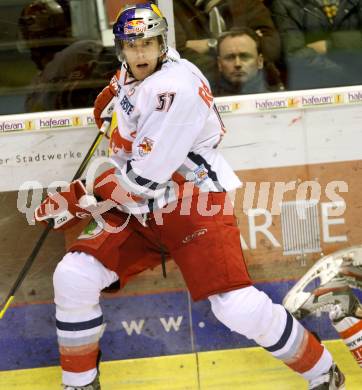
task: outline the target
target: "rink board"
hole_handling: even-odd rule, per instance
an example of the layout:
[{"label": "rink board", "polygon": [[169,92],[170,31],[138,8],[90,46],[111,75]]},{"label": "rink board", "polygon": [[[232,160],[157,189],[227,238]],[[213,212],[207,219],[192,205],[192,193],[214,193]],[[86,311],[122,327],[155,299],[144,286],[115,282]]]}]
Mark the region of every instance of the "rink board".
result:
[{"label": "rink board", "polygon": [[[353,93],[346,91],[317,97],[318,92],[304,92],[305,97],[294,98],[291,93],[222,99],[217,102],[228,130],[221,147],[222,152],[245,185],[235,195],[235,208],[239,223],[244,252],[251,276],[276,302],[280,302],[293,285],[320,256],[353,245],[361,245],[362,229],[362,159],[361,144],[362,92],[356,89]],[[213,317],[208,302],[191,303],[179,272],[173,264],[168,264],[168,279],[162,278],[160,269],[143,274],[125,288],[123,295],[103,300],[104,315],[108,325],[102,341],[103,358],[102,381],[107,389],[269,389],[271,383],[277,390],[304,389],[303,381],[243,337],[230,332]],[[46,188],[55,180],[70,180],[96,135],[91,109],[64,112],[23,115],[0,119],[0,167],[0,201],[2,205],[0,219],[1,248],[0,253],[0,299],[5,296],[42,231],[42,227],[28,224],[34,204],[26,210],[24,198],[19,202],[17,191],[26,180],[32,180],[37,195],[41,197],[41,188]],[[65,251],[65,237],[61,234],[51,233],[24,283],[17,293],[14,304],[0,322],[0,389],[48,390],[59,387],[58,357],[52,296],[51,276],[57,263]],[[293,208],[301,185],[309,181],[319,189],[310,224],[316,228],[309,242],[291,234],[296,222],[289,212],[283,223],[280,212],[272,213],[272,205],[278,204],[276,183],[294,183],[294,188],[286,192],[282,200]],[[338,342],[330,345],[336,349],[336,358],[344,370],[352,370],[348,390],[360,388],[350,386],[362,380],[360,371],[343,345]],[[325,315],[305,320],[306,327],[317,332],[323,340],[332,340],[338,337]],[[327,215],[335,199],[328,194],[329,183],[337,183],[337,200],[346,206],[340,216]],[[97,157],[105,156],[107,148],[104,142],[97,152]],[[39,386],[32,387],[26,383],[37,378]],[[254,184],[256,188],[251,200],[250,189]]]},{"label": "rink board", "polygon": [[[307,384],[302,378],[291,371],[279,361],[273,358],[260,347],[216,351],[182,355],[107,362],[101,364],[101,382],[103,390],[247,390],[268,390],[272,388],[280,390],[298,390],[306,388]],[[0,372],[0,389],[41,390],[57,389],[61,380],[60,367],[50,367],[48,368],[34,369]],[[326,341],[325,344],[332,353],[347,378],[347,390],[360,390],[362,381],[362,375],[361,371],[341,341]]]}]

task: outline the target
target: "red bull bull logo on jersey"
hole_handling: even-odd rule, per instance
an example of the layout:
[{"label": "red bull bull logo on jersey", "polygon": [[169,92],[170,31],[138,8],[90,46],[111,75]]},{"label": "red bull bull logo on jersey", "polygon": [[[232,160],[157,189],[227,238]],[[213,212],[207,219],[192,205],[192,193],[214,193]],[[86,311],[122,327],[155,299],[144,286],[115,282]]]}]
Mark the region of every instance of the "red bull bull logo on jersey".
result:
[{"label": "red bull bull logo on jersey", "polygon": [[138,145],[140,157],[141,155],[142,157],[148,155],[152,150],[154,142],[153,140],[147,137],[144,137],[141,143]]}]

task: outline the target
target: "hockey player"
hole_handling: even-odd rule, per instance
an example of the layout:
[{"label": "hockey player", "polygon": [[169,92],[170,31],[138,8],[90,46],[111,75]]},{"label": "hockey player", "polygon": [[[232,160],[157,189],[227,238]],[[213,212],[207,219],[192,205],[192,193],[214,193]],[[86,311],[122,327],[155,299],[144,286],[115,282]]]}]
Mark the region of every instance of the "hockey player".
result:
[{"label": "hockey player", "polygon": [[[104,329],[103,319],[99,299],[100,291],[118,280],[122,288],[131,277],[148,268],[158,265],[163,257],[172,257],[180,269],[193,300],[209,299],[214,315],[231,330],[252,339],[309,381],[309,389],[344,389],[344,376],[334,363],[328,350],[296,321],[282,305],[274,304],[267,295],[254,287],[247,271],[240,245],[240,237],[227,192],[236,189],[241,183],[217,149],[225,129],[215,107],[208,82],[197,68],[168,48],[166,39],[167,23],[157,6],[151,3],[129,6],[119,14],[113,28],[117,53],[123,65],[117,75],[98,97],[95,103],[95,115],[98,126],[114,111],[113,129],[110,138],[112,168],[104,171],[93,183],[95,198],[89,195],[81,182],[72,182],[67,190],[49,196],[36,211],[37,221],[54,220],[55,228],[64,229],[78,221],[85,213],[101,214],[102,223],[93,222],[75,242],[54,271],[56,321],[64,388],[70,390],[100,389],[97,364],[100,356],[99,341]],[[114,209],[102,213],[103,204],[115,205]]]}]

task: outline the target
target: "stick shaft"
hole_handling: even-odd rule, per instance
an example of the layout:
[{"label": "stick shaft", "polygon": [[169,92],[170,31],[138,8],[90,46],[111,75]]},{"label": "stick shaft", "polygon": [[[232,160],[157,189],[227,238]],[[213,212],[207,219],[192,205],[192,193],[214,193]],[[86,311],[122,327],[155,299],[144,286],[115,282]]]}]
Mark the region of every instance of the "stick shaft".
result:
[{"label": "stick shaft", "polygon": [[85,170],[85,169],[93,155],[95,151],[99,145],[102,139],[108,128],[109,124],[109,122],[104,122],[97,136],[93,142],[87,153],[87,154],[72,179],[72,181],[76,180],[81,177]]}]

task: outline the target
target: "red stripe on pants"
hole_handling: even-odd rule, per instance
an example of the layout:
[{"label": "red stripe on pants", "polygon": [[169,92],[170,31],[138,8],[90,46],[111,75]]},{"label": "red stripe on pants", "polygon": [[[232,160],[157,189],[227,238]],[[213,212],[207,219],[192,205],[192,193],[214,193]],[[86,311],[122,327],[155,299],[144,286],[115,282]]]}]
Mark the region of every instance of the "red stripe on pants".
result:
[{"label": "red stripe on pants", "polygon": [[97,367],[97,361],[99,349],[93,351],[86,354],[78,355],[68,355],[60,354],[60,361],[62,369],[66,371],[78,373],[87,371]]},{"label": "red stripe on pants", "polygon": [[297,358],[292,362],[286,363],[290,368],[299,373],[303,373],[308,371],[314,367],[321,357],[323,353],[324,348],[314,336],[310,333],[306,331],[306,341],[301,344],[301,350],[297,352]]}]

